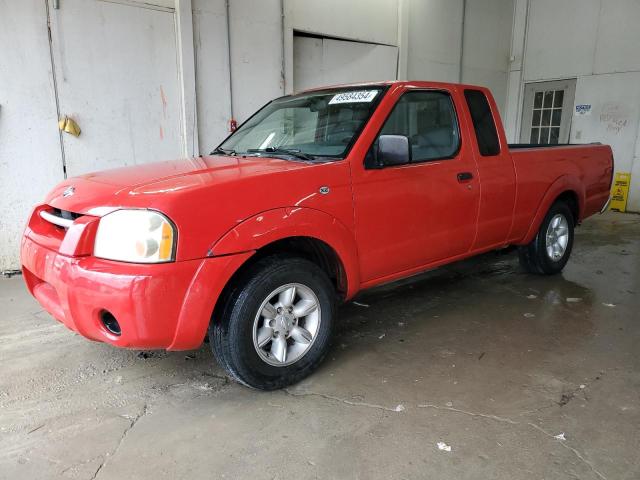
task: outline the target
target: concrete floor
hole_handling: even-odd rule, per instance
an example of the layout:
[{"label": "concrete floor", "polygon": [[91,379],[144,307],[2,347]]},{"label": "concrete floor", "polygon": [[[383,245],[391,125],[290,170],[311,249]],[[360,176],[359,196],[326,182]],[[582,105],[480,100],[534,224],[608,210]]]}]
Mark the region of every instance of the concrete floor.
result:
[{"label": "concrete floor", "polygon": [[[611,214],[589,220],[578,231],[572,259],[561,277],[530,276],[519,271],[516,256],[491,254],[367,293],[341,309],[342,326],[327,361],[314,376],[285,392],[261,393],[228,382],[206,346],[195,352],[128,352],[83,340],[55,322],[27,295],[20,278],[0,279],[0,479],[228,478],[445,479],[640,479],[640,314],[640,216]],[[438,441],[451,446],[451,452],[438,449]]]}]

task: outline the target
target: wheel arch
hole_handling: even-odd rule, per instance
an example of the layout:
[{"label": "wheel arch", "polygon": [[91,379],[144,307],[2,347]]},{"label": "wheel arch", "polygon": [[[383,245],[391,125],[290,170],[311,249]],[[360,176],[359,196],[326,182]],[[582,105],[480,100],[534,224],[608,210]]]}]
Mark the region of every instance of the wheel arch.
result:
[{"label": "wheel arch", "polygon": [[574,225],[579,225],[584,211],[585,197],[584,185],[579,179],[573,176],[566,175],[559,178],[551,184],[544,195],[535,214],[532,222],[521,244],[527,244],[533,240],[537,233],[547,213],[553,204],[560,200],[565,201],[573,213]]},{"label": "wheel arch", "polygon": [[281,254],[294,254],[312,261],[325,271],[334,284],[338,293],[342,299],[351,298],[359,289],[359,274],[356,243],[352,232],[338,220],[325,212],[308,208],[280,208],[260,213],[240,223],[212,245],[210,251],[213,256],[227,255],[249,251],[255,252],[240,268],[233,276],[239,275],[243,269],[268,255]]},{"label": "wheel arch", "polygon": [[574,225],[578,225],[580,221],[581,215],[580,217],[581,212],[580,201],[577,193],[573,190],[567,190],[562,193],[552,202],[550,206],[554,204],[559,201],[563,201],[567,204],[573,215]]}]

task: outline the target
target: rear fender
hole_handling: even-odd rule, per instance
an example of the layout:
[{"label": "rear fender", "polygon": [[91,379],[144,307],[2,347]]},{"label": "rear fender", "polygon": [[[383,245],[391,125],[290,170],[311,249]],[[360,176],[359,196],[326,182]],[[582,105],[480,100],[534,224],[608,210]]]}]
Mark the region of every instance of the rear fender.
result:
[{"label": "rear fender", "polygon": [[585,199],[585,192],[583,183],[577,177],[569,175],[564,175],[555,180],[548,189],[542,199],[529,229],[521,244],[527,244],[531,242],[536,235],[548,211],[559,196],[567,192],[571,192],[575,194],[578,200],[578,219],[581,220],[584,211]]},{"label": "rear fender", "polygon": [[211,247],[209,254],[213,256],[229,255],[237,253],[257,250],[276,241],[292,237],[308,237],[320,240],[330,246],[336,253],[344,269],[347,282],[346,299],[350,298],[358,291],[360,282],[356,242],[353,234],[344,224],[334,217],[321,211],[309,208],[293,207],[288,207],[266,211],[256,215],[244,221],[229,231]]}]

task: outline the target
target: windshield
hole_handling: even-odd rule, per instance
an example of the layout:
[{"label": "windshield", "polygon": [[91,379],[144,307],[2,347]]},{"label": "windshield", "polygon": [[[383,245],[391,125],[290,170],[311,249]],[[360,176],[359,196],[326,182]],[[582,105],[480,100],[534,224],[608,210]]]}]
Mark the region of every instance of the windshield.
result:
[{"label": "windshield", "polygon": [[344,158],[372,113],[382,94],[382,87],[360,87],[357,88],[324,90],[280,98],[273,101],[259,111],[219,146],[215,151],[229,154],[250,155],[270,154],[268,156],[291,156],[301,159],[313,159],[317,157]]}]

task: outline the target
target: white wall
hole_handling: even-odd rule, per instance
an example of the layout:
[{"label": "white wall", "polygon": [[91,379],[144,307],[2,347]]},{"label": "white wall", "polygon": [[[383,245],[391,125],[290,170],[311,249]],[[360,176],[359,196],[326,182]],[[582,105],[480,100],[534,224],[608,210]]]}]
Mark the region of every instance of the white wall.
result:
[{"label": "white wall", "polygon": [[591,75],[578,77],[575,104],[593,104],[593,113],[588,116],[574,116],[571,130],[570,141],[580,143],[595,141],[611,144],[614,149],[614,155],[617,171],[630,172],[636,144],[640,115],[640,71],[632,72]]},{"label": "white wall", "polygon": [[[227,135],[231,117],[242,122],[268,100],[293,90],[293,31],[384,46],[367,48],[398,49],[397,68],[389,68],[388,79],[403,78],[460,81],[463,0],[327,0],[320,2],[297,0],[144,0],[148,3],[174,8],[181,13],[190,3],[192,12],[198,142],[200,154],[209,152]],[[31,207],[43,198],[47,191],[63,177],[60,141],[56,126],[57,115],[46,31],[46,15],[43,1],[16,2],[0,0],[0,45],[20,44],[24,49],[0,49],[0,179],[5,193],[0,202],[0,269],[18,267],[17,247],[26,215]],[[497,92],[501,91],[500,80],[501,62],[492,62],[490,53],[497,41],[496,31],[487,36],[480,31],[481,24],[503,18],[495,8],[492,14],[484,15],[482,8],[469,8],[466,17],[471,38],[477,38],[467,47],[473,50],[464,66],[464,78],[474,82],[487,83]],[[180,43],[182,54],[192,51]],[[484,0],[493,8],[498,0]],[[482,54],[482,63],[473,59]],[[85,167],[91,171],[90,159]],[[486,72],[482,66],[490,65]],[[189,41],[179,36],[181,42]]]},{"label": "white wall", "polygon": [[458,82],[460,78],[460,70],[463,12],[463,0],[404,0],[407,2],[408,16],[407,77],[412,80],[425,80]]},{"label": "white wall", "polygon": [[596,0],[517,0],[512,47],[512,54],[516,59],[509,75],[509,90],[507,110],[507,131],[511,142],[518,138],[523,86],[528,82],[572,78],[577,78],[575,104],[592,104],[592,115],[573,118],[570,141],[575,143],[600,142],[612,144],[617,172],[632,172],[632,183],[627,209],[640,212],[640,48],[640,29],[636,28],[640,21],[640,3],[636,0],[618,0],[614,1]]},{"label": "white wall", "polygon": [[502,115],[505,131],[508,141],[515,142],[518,137],[522,112],[523,76],[525,41],[527,31],[528,9],[528,0],[514,0],[512,31],[510,44],[511,48],[507,78],[507,88],[505,105],[502,111]]},{"label": "white wall", "polygon": [[342,39],[394,46],[399,46],[399,22],[398,13],[400,4],[405,0],[351,0],[347,2],[340,0],[325,0],[321,2],[313,2],[306,0],[284,0],[284,33],[283,37],[284,47],[284,88],[286,93],[292,93],[294,89],[294,52],[293,43],[294,31],[314,34]]},{"label": "white wall", "polygon": [[0,197],[0,270],[19,268],[18,251],[21,235],[32,207],[43,200],[45,193],[63,178],[63,167],[49,52],[49,46],[46,27],[46,11],[42,2],[18,2],[11,0],[0,0],[0,84]]},{"label": "white wall", "polygon": [[463,52],[462,65],[462,82],[467,83],[481,85],[489,88],[496,99],[501,113],[505,112],[507,92],[507,83],[510,64],[511,38],[513,23],[514,0],[471,0],[466,2],[464,20]]},{"label": "white wall", "polygon": [[245,120],[267,101],[284,94],[282,9],[280,0],[232,0],[230,4],[231,34],[231,48],[232,100],[234,116],[239,123]]},{"label": "white wall", "polygon": [[193,0],[194,39],[196,62],[196,83],[200,153],[208,153],[220,143],[229,133],[229,123],[232,117],[240,124],[258,108],[271,99],[284,94],[281,2],[277,0],[233,0],[228,3],[229,22],[227,22],[227,2],[223,0]]},{"label": "white wall", "polygon": [[497,101],[501,111],[505,110],[507,92],[514,0],[418,0],[405,0],[407,20],[407,78],[415,80],[429,80],[467,83],[485,86],[490,88]]},{"label": "white wall", "polygon": [[397,72],[398,48],[393,46],[375,44],[296,35],[294,39],[294,90],[298,91],[311,88],[338,84],[388,80],[396,78]]},{"label": "white wall", "polygon": [[192,0],[196,73],[196,95],[200,153],[207,153],[217,146],[228,133],[231,104],[230,93],[226,9],[225,0]]},{"label": "white wall", "polygon": [[600,0],[532,0],[530,4],[526,49],[524,61],[525,80],[529,81],[553,78],[564,78],[592,73],[595,46],[597,41],[598,19],[600,7]]},{"label": "white wall", "polygon": [[353,40],[397,46],[398,32],[398,0],[326,0],[320,1],[298,0],[285,0],[285,6],[288,25],[295,30]]}]

